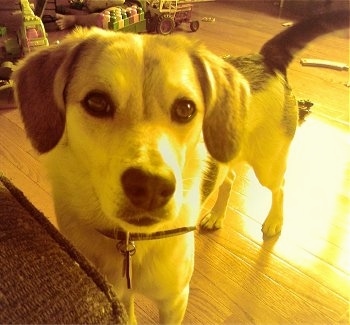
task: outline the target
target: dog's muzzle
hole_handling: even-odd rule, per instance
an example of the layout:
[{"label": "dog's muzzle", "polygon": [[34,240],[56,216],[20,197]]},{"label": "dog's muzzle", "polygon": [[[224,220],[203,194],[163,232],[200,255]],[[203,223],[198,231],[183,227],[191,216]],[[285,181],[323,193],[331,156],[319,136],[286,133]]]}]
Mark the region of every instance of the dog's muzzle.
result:
[{"label": "dog's muzzle", "polygon": [[176,187],[176,180],[173,172],[169,169],[162,169],[154,173],[141,168],[131,167],[124,171],[121,177],[121,181],[124,192],[132,204],[137,208],[149,212],[161,208],[166,205],[173,195]]}]

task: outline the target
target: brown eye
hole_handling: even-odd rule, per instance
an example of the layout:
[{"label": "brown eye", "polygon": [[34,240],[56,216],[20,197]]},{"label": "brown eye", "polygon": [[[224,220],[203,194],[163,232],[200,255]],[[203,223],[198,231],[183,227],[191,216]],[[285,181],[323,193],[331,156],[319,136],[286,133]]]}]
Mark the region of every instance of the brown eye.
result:
[{"label": "brown eye", "polygon": [[91,92],[86,95],[82,102],[82,106],[83,106],[86,112],[93,116],[102,118],[109,117],[113,117],[115,111],[114,107],[110,98],[107,94],[100,92]]},{"label": "brown eye", "polygon": [[195,116],[196,112],[196,107],[192,100],[185,99],[177,99],[173,104],[171,112],[171,117],[173,121],[180,123],[186,123],[190,121]]}]

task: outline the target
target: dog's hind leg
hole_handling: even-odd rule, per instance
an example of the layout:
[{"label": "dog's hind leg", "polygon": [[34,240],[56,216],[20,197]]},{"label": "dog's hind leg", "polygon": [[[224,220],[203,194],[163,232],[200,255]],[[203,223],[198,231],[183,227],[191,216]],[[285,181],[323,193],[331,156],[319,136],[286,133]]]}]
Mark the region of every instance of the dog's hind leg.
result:
[{"label": "dog's hind leg", "polygon": [[235,172],[232,170],[228,170],[226,178],[220,186],[218,190],[217,198],[213,207],[210,212],[205,215],[201,221],[200,225],[204,229],[212,230],[221,228],[225,217],[231,192],[232,186],[236,176]]},{"label": "dog's hind leg", "polygon": [[272,195],[272,201],[269,213],[262,226],[262,231],[265,237],[269,237],[274,236],[280,233],[282,228],[283,220],[284,175],[285,173],[287,156],[289,148],[289,143],[283,146],[274,157],[273,162],[271,159],[255,159],[254,164],[251,164],[260,183],[271,191]]}]

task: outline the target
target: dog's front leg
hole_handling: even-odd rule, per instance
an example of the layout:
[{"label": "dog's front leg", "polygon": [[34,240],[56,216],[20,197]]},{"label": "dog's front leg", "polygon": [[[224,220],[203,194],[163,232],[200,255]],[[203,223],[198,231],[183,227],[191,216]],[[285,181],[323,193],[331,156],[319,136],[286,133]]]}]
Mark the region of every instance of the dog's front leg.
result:
[{"label": "dog's front leg", "polygon": [[158,302],[159,314],[159,320],[160,324],[167,325],[169,324],[174,325],[181,325],[186,311],[188,301],[189,291],[189,285],[187,285],[181,293],[175,297],[163,300]]},{"label": "dog's front leg", "polygon": [[135,312],[134,295],[130,293],[125,295],[121,299],[128,314],[128,325],[137,325],[137,320],[135,314]]}]

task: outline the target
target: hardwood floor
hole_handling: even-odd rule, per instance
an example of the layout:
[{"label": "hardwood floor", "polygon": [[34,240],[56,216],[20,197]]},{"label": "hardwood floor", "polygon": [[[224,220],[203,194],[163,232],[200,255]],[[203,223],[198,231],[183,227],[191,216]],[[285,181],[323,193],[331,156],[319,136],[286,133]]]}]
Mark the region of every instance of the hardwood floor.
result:
[{"label": "hardwood floor", "polygon": [[[344,85],[349,81],[349,72],[320,68],[302,67],[299,62],[301,57],[324,59],[349,63],[349,39],[346,30],[319,38],[295,58],[289,70],[289,79],[298,99],[310,99],[314,103],[313,112],[299,128],[291,149],[286,177],[285,202],[285,223],[281,236],[263,241],[260,229],[270,205],[270,196],[267,190],[260,186],[250,168],[242,164],[237,173],[237,178],[224,228],[212,233],[196,233],[196,266],[192,281],[188,308],[184,324],[349,324],[350,262],[350,197],[349,88]],[[263,8],[255,9],[251,6],[230,2],[212,2],[195,4],[193,18],[214,17],[216,22],[202,22],[197,33],[188,33],[189,37],[201,39],[210,49],[219,55],[240,55],[258,51],[260,46],[274,34],[284,29],[282,23],[291,18],[278,18],[278,9],[265,0]],[[55,219],[49,186],[37,155],[31,147],[24,133],[18,109],[1,109],[0,114],[0,171],[12,180],[27,196],[55,224]],[[137,311],[140,324],[156,324],[157,313],[152,303],[139,296],[137,300]],[[60,38],[60,33],[51,33],[51,39]],[[183,26],[179,33],[187,32],[187,26]]]}]

